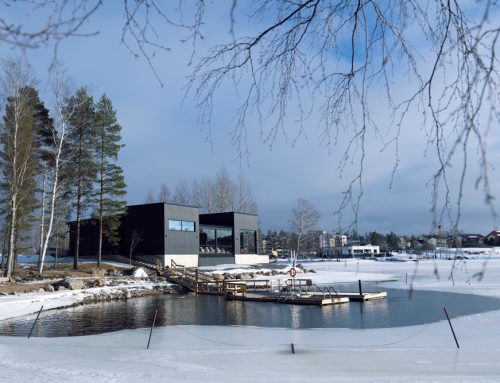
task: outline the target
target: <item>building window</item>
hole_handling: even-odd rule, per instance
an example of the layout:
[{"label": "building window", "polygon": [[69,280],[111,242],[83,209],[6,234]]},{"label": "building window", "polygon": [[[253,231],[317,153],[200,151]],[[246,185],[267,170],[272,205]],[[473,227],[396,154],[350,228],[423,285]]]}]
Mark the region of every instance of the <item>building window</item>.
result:
[{"label": "building window", "polygon": [[254,230],[240,230],[240,254],[256,254],[256,231]]},{"label": "building window", "polygon": [[195,230],[195,222],[193,221],[170,220],[169,220],[168,223],[168,229],[171,231],[181,231],[194,232]]},{"label": "building window", "polygon": [[191,221],[182,221],[182,231],[194,232],[195,230],[195,222]]},{"label": "building window", "polygon": [[200,226],[200,253],[205,254],[232,254],[233,238],[233,233],[231,228],[220,228]]}]

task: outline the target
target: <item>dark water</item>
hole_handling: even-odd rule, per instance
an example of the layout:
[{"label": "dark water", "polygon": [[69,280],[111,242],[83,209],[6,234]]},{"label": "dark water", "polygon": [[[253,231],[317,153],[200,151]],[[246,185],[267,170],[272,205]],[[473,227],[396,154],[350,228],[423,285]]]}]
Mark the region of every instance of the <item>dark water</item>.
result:
[{"label": "dark water", "polygon": [[[150,326],[154,315],[154,311],[158,310],[156,325],[229,325],[292,328],[375,328],[394,327],[423,324],[444,319],[443,306],[447,308],[452,317],[500,309],[500,300],[481,296],[425,291],[414,291],[410,300],[406,290],[373,287],[364,291],[388,291],[388,297],[384,300],[361,303],[355,302],[339,305],[321,307],[252,302],[227,301],[222,297],[194,295],[167,295],[139,298],[129,300],[93,304],[67,309],[48,311],[40,316],[32,335],[48,337],[88,335]],[[0,321],[0,335],[27,336],[37,315],[30,315],[25,317]],[[355,291],[353,287],[343,291]]]}]

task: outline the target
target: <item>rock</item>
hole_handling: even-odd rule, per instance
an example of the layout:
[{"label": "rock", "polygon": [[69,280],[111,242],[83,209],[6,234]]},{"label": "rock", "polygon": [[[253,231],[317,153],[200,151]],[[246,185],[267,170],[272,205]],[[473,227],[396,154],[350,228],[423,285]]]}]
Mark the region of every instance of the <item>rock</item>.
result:
[{"label": "rock", "polygon": [[133,269],[132,273],[132,277],[135,278],[147,278],[148,276],[146,272],[145,272],[143,268],[139,267],[138,267],[134,269]]},{"label": "rock", "polygon": [[125,273],[121,270],[113,269],[111,269],[107,271],[107,275],[110,276],[123,276],[124,274]]},{"label": "rock", "polygon": [[92,275],[98,277],[103,277],[107,275],[107,271],[102,269],[94,269],[96,270],[92,270]]},{"label": "rock", "polygon": [[97,279],[93,281],[91,285],[93,287],[103,287],[105,284],[104,280],[100,279]]},{"label": "rock", "polygon": [[224,275],[218,274],[213,274],[213,277],[215,281],[220,282],[224,281],[225,279]]},{"label": "rock", "polygon": [[68,289],[73,290],[79,290],[84,288],[84,283],[82,280],[78,279],[65,279],[62,283],[63,286]]},{"label": "rock", "polygon": [[45,285],[43,289],[45,289],[43,290],[47,292],[51,292],[55,291],[54,285],[53,287],[51,284],[46,284],[48,285]]},{"label": "rock", "polygon": [[38,292],[41,292],[39,293],[44,292],[47,291],[43,288],[39,288]]},{"label": "rock", "polygon": [[242,277],[239,279],[244,280],[248,280],[252,279],[251,275],[247,273],[243,273],[239,276]]},{"label": "rock", "polygon": [[124,295],[125,299],[129,299],[132,298],[132,294],[130,290],[126,290]]}]

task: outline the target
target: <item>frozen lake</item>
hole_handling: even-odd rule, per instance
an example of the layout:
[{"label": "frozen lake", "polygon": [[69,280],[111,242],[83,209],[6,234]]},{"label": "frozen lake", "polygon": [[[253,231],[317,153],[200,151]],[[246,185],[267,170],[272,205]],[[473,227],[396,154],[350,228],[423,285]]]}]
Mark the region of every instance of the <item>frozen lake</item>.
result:
[{"label": "frozen lake", "polygon": [[[443,307],[447,308],[452,317],[500,309],[500,299],[474,295],[415,290],[410,298],[407,290],[387,288],[374,284],[366,284],[363,291],[388,291],[388,297],[383,300],[362,303],[356,302],[333,306],[318,307],[252,302],[226,301],[223,297],[196,295],[164,295],[93,304],[66,309],[47,311],[42,314],[31,336],[55,337],[96,334],[128,329],[150,327],[156,309],[158,313],[156,325],[203,325],[271,327],[303,329],[312,328],[336,328],[369,329],[407,326],[429,323],[444,319]],[[36,315],[32,315],[0,321],[0,335],[27,336],[30,330]],[[356,291],[357,285],[344,285],[338,288],[342,291]]]}]

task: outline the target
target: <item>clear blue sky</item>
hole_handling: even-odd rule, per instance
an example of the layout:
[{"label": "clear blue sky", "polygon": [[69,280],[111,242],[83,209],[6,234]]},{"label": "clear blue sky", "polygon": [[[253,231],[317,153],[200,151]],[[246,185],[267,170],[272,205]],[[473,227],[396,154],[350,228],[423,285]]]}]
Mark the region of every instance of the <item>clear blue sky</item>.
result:
[{"label": "clear blue sky", "polygon": [[[153,62],[163,83],[162,88],[143,58],[134,58],[120,41],[123,22],[120,2],[111,2],[100,8],[83,31],[100,31],[97,36],[67,39],[60,44],[58,52],[76,86],[89,86],[96,99],[105,92],[113,102],[123,129],[124,148],[120,158],[128,186],[127,200],[131,204],[143,203],[149,190],[157,192],[162,181],[173,189],[177,183],[214,175],[219,167],[224,166],[236,179],[238,172],[243,171],[252,188],[258,206],[262,229],[289,229],[290,212],[299,197],[309,200],[321,213],[321,229],[335,231],[339,225],[334,213],[357,166],[348,166],[340,179],[338,148],[328,149],[321,145],[320,134],[313,122],[307,127],[307,134],[294,143],[293,138],[297,128],[291,120],[287,136],[279,135],[272,148],[261,141],[256,123],[249,132],[250,155],[245,163],[238,162],[236,148],[231,143],[230,132],[234,125],[233,116],[238,104],[238,94],[229,86],[216,99],[211,144],[197,122],[197,110],[191,97],[184,99],[187,74],[193,69],[187,66],[192,46],[178,42],[185,34],[173,28],[160,28],[159,33],[171,52],[158,52]],[[394,150],[381,151],[376,137],[368,136],[367,164],[364,175],[364,191],[357,231],[397,232],[402,234],[428,233],[431,228],[431,187],[429,182],[436,169],[436,159],[430,150],[425,155],[426,145],[425,130],[420,126],[421,116],[415,112],[414,125],[407,128],[400,141],[400,165],[391,189],[389,188],[394,160]],[[473,189],[478,170],[473,162],[465,190],[461,228],[466,231],[487,234],[493,227],[491,216],[484,204],[482,191]],[[205,39],[198,44],[196,58],[202,56],[213,43],[230,41],[228,7],[218,4],[210,7],[205,28]],[[54,54],[51,44],[25,52],[37,75],[41,91],[50,107],[48,68]],[[490,154],[492,188],[495,196],[500,187],[500,175],[495,166],[500,162],[500,143],[498,129],[490,132],[488,143]],[[2,17],[16,19],[27,25],[37,21],[2,6]],[[6,44],[0,44],[1,57],[20,55],[20,50]],[[384,120],[384,106],[372,105],[376,115]],[[345,223],[350,222],[347,210]],[[248,26],[237,25],[242,29]]]}]

